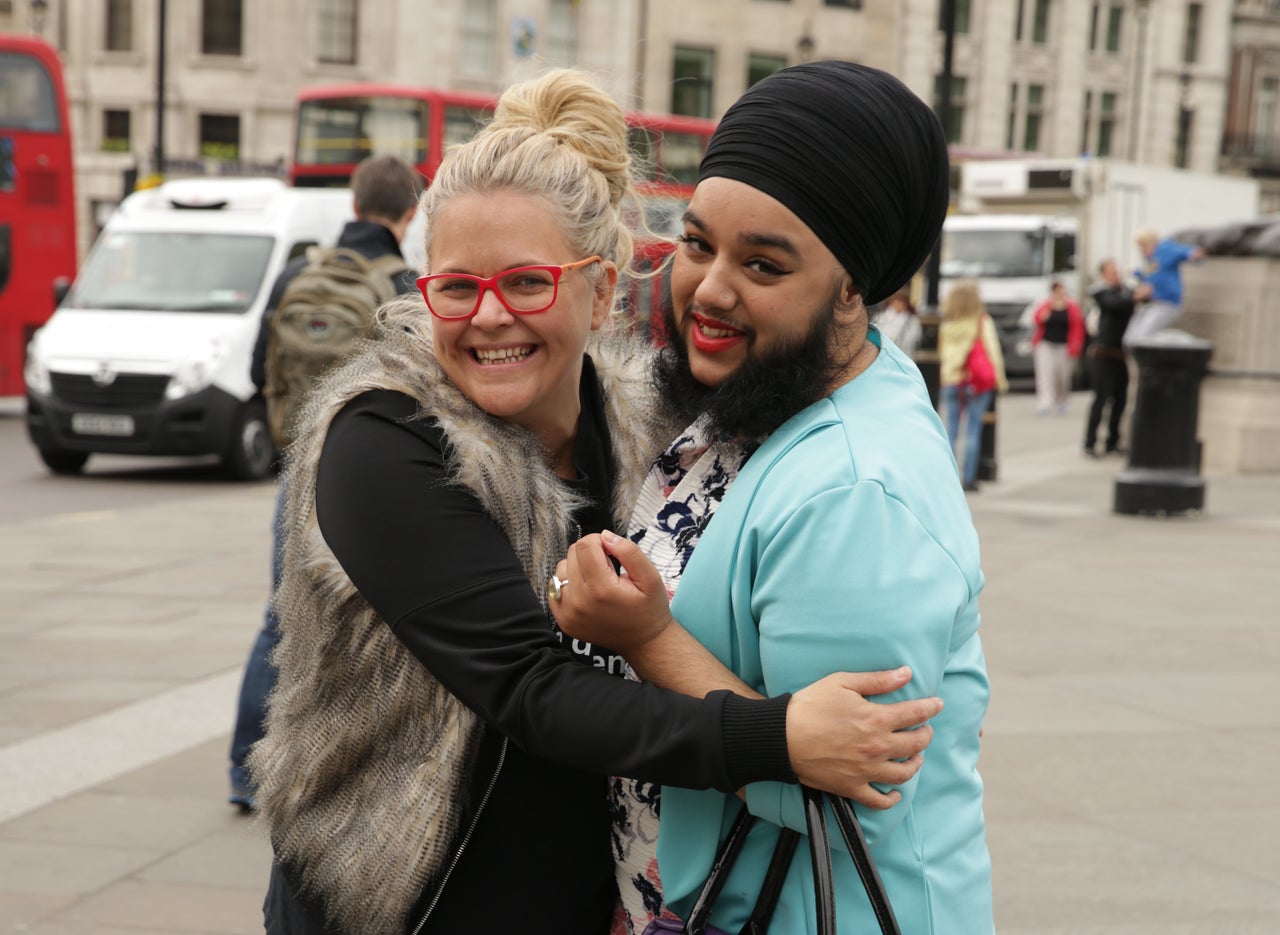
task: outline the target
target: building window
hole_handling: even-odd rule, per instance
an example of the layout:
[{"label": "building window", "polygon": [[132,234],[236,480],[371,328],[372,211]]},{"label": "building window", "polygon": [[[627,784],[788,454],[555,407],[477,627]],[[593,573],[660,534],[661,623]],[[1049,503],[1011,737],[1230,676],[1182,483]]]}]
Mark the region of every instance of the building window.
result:
[{"label": "building window", "polygon": [[1083,115],[1081,133],[1080,152],[1084,155],[1089,155],[1089,149],[1090,129],[1092,121],[1093,92],[1086,90],[1084,94]]},{"label": "building window", "polygon": [[1266,156],[1270,154],[1277,127],[1277,101],[1280,96],[1280,79],[1273,77],[1262,78],[1255,100],[1252,148],[1254,155]]},{"label": "building window", "polygon": [[862,0],[824,0],[824,5],[832,7],[838,7],[859,10],[862,8]]},{"label": "building window", "polygon": [[1046,44],[1047,40],[1050,0],[1035,0],[1032,30],[1032,42],[1036,44]]},{"label": "building window", "polygon": [[203,0],[202,9],[202,53],[209,55],[221,55],[238,56],[242,54],[242,0]]},{"label": "building window", "polygon": [[578,56],[579,14],[579,0],[551,0],[548,11],[546,37],[546,57],[552,63],[564,66],[575,65]]},{"label": "building window", "polygon": [[1123,7],[1116,5],[1109,7],[1105,49],[1109,53],[1119,53],[1121,46],[1123,14]]},{"label": "building window", "polygon": [[358,32],[356,0],[321,0],[317,17],[318,40],[318,60],[323,63],[342,64],[355,64],[357,60],[357,42]]},{"label": "building window", "polygon": [[1014,36],[1014,41],[1019,42],[1023,41],[1024,29],[1025,5],[1025,0],[1017,0]]},{"label": "building window", "polygon": [[1030,84],[1027,86],[1026,107],[1023,141],[1023,149],[1031,152],[1038,151],[1040,146],[1040,136],[1044,99],[1044,85]]},{"label": "building window", "polygon": [[683,47],[676,47],[674,54],[671,110],[673,114],[709,118],[712,113],[711,103],[712,99],[714,64],[714,50]]},{"label": "building window", "polygon": [[463,11],[460,61],[462,69],[467,74],[481,76],[491,75],[495,69],[496,23],[496,0],[466,0]]},{"label": "building window", "polygon": [[109,110],[103,111],[103,127],[101,149],[108,152],[129,152],[131,148],[130,129],[131,115],[129,110]]},{"label": "building window", "polygon": [[1088,47],[1091,52],[1096,52],[1098,48],[1100,9],[1100,3],[1094,2],[1091,7],[1090,19],[1089,38]]},{"label": "building window", "polygon": [[1182,61],[1187,64],[1195,64],[1198,60],[1198,53],[1199,37],[1202,21],[1202,3],[1195,2],[1187,4],[1182,55]]},{"label": "building window", "polygon": [[[953,75],[951,79],[949,112],[946,127],[948,144],[958,144],[962,140],[967,87],[967,78]],[[934,97],[938,104],[936,109],[941,120],[941,103],[943,99],[943,76],[938,74],[935,78],[935,92]]]},{"label": "building window", "polygon": [[1100,113],[1098,124],[1097,145],[1096,154],[1099,158],[1113,155],[1113,142],[1116,119],[1116,108],[1118,97],[1115,92],[1105,92],[1101,94]]},{"label": "building window", "polygon": [[1182,106],[1179,111],[1178,129],[1175,150],[1175,166],[1179,168],[1189,168],[1190,162],[1190,150],[1194,117],[1194,112],[1190,107]]},{"label": "building window", "polygon": [[779,70],[787,66],[787,61],[784,57],[754,53],[750,53],[748,59],[747,83],[748,87]]},{"label": "building window", "polygon": [[199,118],[199,144],[201,157],[231,161],[239,160],[240,144],[240,120],[239,115],[201,114]]},{"label": "building window", "polygon": [[132,0],[107,0],[104,45],[104,50],[125,52],[133,50]]},{"label": "building window", "polygon": [[1006,132],[1005,149],[1012,151],[1015,147],[1016,130],[1017,120],[1018,88],[1017,83],[1011,83],[1010,88]]}]

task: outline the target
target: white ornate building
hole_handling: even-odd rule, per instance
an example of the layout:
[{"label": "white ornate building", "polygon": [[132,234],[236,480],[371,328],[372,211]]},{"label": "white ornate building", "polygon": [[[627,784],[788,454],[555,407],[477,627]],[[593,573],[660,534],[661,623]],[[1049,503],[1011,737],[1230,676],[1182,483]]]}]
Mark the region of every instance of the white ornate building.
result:
[{"label": "white ornate building", "polygon": [[[847,58],[890,70],[926,99],[933,99],[945,56],[937,0],[271,0],[167,0],[164,54],[164,154],[169,172],[281,172],[290,152],[294,95],[303,85],[363,79],[495,91],[550,64],[579,64],[593,73],[630,108],[718,117],[755,78],[802,59]],[[1228,104],[1228,92],[1241,89],[1240,52],[1233,84],[1232,28],[1264,46],[1257,61],[1280,60],[1280,38],[1269,20],[1277,3],[1260,0],[1186,0],[952,0],[955,10],[951,135],[960,152],[1030,151],[1054,157],[1088,154],[1216,171],[1228,114],[1244,107],[1250,119],[1231,123],[1254,134],[1268,111],[1262,104]],[[126,169],[151,170],[156,152],[160,0],[0,0],[0,29],[41,32],[63,52],[77,148],[83,247],[121,196]],[[1248,85],[1257,100],[1273,100],[1279,67]]]}]

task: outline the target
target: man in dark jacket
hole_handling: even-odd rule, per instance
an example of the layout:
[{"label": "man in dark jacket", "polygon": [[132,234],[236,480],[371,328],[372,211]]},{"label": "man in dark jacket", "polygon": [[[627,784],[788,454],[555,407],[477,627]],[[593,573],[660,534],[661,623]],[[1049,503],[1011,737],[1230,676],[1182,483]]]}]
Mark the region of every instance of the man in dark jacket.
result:
[{"label": "man in dark jacket", "polygon": [[[335,246],[349,248],[370,260],[392,255],[403,258],[400,245],[417,209],[423,181],[409,165],[394,156],[372,156],[358,164],[351,181],[356,219],[345,224]],[[230,751],[230,802],[246,810],[252,809],[254,791],[244,764],[250,747],[262,736],[266,699],[275,682],[276,671],[267,661],[278,640],[277,617],[269,598],[261,628],[251,649],[242,681]],[[267,384],[266,361],[271,319],[289,282],[307,265],[306,255],[293,258],[274,283],[258,334],[251,363],[251,378],[260,393]],[[282,540],[280,516],[284,487],[278,494],[273,531],[271,580],[273,592],[279,576],[278,558]],[[398,294],[408,294],[416,290],[415,273],[407,267],[394,278]]]},{"label": "man in dark jacket", "polygon": [[1129,381],[1128,365],[1122,341],[1135,307],[1134,293],[1122,280],[1117,263],[1107,258],[1099,266],[1101,281],[1090,291],[1098,309],[1097,333],[1089,349],[1092,383],[1095,395],[1088,415],[1084,445],[1085,455],[1099,457],[1096,447],[1097,436],[1104,409],[1109,405],[1108,434],[1105,445],[1106,454],[1121,453],[1120,428],[1126,404]]}]

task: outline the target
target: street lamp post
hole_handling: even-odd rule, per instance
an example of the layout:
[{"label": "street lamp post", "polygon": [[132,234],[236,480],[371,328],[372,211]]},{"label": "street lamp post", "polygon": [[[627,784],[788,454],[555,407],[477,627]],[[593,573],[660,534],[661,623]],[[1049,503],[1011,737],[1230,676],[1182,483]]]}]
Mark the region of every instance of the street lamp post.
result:
[{"label": "street lamp post", "polygon": [[165,162],[164,137],[165,123],[166,35],[166,18],[167,4],[166,0],[157,0],[158,12],[157,35],[156,100],[155,144],[154,151],[154,172],[157,177],[163,177]]},{"label": "street lamp post", "polygon": [[801,63],[807,63],[812,61],[817,42],[811,36],[807,25],[806,24],[805,32],[797,41],[796,45],[798,58]]},{"label": "street lamp post", "polygon": [[[938,348],[941,237],[927,260],[925,272],[926,284],[925,307],[921,315],[922,335],[916,358],[934,407],[938,407],[940,392],[940,364]],[[950,140],[952,80],[955,36],[955,0],[942,0],[941,18],[944,29],[944,46],[943,65],[937,91],[936,111],[948,144]]]}]

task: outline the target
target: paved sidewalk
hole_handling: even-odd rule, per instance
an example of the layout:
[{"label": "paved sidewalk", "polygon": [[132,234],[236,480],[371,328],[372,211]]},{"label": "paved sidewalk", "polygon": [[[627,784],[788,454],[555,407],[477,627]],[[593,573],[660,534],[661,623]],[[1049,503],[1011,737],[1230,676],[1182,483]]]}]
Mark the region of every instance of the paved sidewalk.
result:
[{"label": "paved sidewalk", "polygon": [[[1080,452],[1085,396],[1074,397],[1069,417],[1036,417],[1031,396],[1013,395],[1000,400],[999,479],[971,497],[988,575],[983,628],[994,692],[982,758],[1001,935],[1272,935],[1280,930],[1280,678],[1280,476],[1207,476],[1206,512],[1177,518],[1121,517],[1110,512],[1119,459],[1087,460]],[[273,485],[258,483],[186,503],[0,525],[0,935],[155,935],[166,932],[241,935],[262,931],[259,910],[270,855],[253,823],[225,804],[226,749],[241,665],[259,622],[265,593]]]}]

